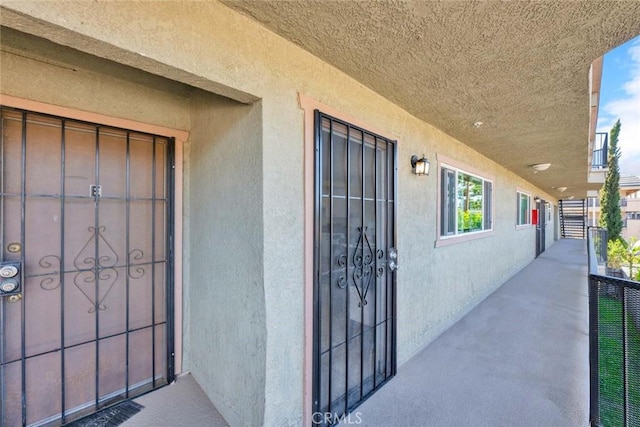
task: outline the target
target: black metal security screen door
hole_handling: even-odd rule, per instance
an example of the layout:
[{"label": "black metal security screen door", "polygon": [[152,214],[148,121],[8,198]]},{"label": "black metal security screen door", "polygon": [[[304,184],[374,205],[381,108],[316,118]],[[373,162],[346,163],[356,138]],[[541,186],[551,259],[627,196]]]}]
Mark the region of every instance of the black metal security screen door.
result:
[{"label": "black metal security screen door", "polygon": [[[173,377],[172,290],[172,233],[173,139],[8,108],[2,108],[0,151],[0,268],[0,296],[0,385],[1,389],[0,426],[62,425],[113,404],[167,384]],[[15,290],[1,284],[12,280],[20,286]],[[5,278],[17,269],[19,273],[12,278]]]},{"label": "black metal security screen door", "polygon": [[316,202],[314,316],[314,406],[313,421],[315,425],[331,425],[337,422],[380,387],[395,374],[395,269],[397,265],[397,253],[395,249],[396,185],[396,143],[316,111]]}]

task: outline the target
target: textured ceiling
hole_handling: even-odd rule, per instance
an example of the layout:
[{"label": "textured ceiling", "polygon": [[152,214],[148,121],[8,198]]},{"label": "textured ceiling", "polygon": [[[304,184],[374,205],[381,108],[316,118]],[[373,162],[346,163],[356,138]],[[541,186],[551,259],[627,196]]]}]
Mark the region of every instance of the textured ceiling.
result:
[{"label": "textured ceiling", "polygon": [[[640,33],[640,2],[558,1],[505,2],[487,1],[316,1],[222,0],[226,5],[251,17],[270,29],[330,63],[421,119],[435,126],[553,194],[561,196],[553,187],[569,187],[563,196],[585,197],[587,189],[596,189],[599,185],[588,184],[588,138],[590,111],[588,72],[591,63],[609,50]],[[552,163],[547,171],[534,174],[530,166],[536,163]],[[472,126],[477,120],[485,123],[478,130]]]}]

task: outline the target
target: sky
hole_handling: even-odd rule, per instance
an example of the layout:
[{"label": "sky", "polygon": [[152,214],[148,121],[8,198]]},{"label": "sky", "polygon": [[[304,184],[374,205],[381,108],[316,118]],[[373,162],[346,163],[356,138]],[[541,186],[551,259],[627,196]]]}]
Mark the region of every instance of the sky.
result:
[{"label": "sky", "polygon": [[609,132],[618,118],[621,122],[621,128],[618,143],[621,153],[619,164],[621,175],[633,175],[640,176],[640,36],[638,36],[605,54],[600,95],[600,103],[597,127],[598,132]]}]

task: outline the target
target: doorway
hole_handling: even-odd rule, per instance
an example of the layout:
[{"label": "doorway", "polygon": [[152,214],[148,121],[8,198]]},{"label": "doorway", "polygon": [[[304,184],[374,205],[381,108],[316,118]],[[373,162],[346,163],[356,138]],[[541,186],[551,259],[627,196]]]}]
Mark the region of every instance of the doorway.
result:
[{"label": "doorway", "polygon": [[542,199],[537,198],[536,201],[537,216],[538,216],[536,227],[536,258],[545,251],[546,247],[546,223],[547,213],[546,202]]},{"label": "doorway", "polygon": [[395,330],[396,325],[395,286],[397,262],[396,239],[396,142],[392,141],[330,116],[316,112],[316,202],[314,313],[314,362],[313,425],[334,425],[393,376],[396,370]]},{"label": "doorway", "polygon": [[2,108],[0,151],[0,266],[13,265],[19,270],[13,279],[19,285],[16,289],[0,293],[0,384],[2,395],[0,426],[61,425],[167,384],[173,379],[173,184],[174,140],[170,138],[10,108]]}]

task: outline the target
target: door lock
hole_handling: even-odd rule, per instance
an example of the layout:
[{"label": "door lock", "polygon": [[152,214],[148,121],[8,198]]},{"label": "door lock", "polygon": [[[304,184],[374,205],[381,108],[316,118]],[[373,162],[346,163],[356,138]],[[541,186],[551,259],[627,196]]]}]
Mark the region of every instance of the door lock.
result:
[{"label": "door lock", "polygon": [[22,298],[22,294],[16,294],[8,296],[8,301],[11,303],[15,303],[21,300]]},{"label": "door lock", "polygon": [[10,296],[22,293],[21,292],[21,279],[20,275],[21,269],[21,263],[17,262],[7,262],[3,263],[0,263],[0,296]]},{"label": "door lock", "polygon": [[389,259],[388,266],[391,271],[395,271],[399,269],[399,266],[397,260],[398,260],[398,256],[397,249],[392,247],[389,251],[389,256],[388,254]]},{"label": "door lock", "polygon": [[17,289],[19,285],[17,281],[15,280],[4,280],[0,285],[0,291],[3,293],[8,294],[13,292]]},{"label": "door lock", "polygon": [[15,277],[18,273],[19,272],[18,268],[13,265],[7,265],[0,268],[0,277],[5,278],[10,278]]}]

